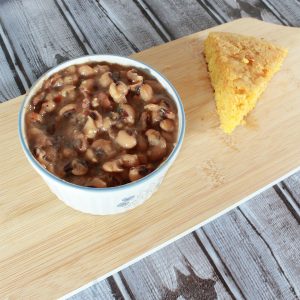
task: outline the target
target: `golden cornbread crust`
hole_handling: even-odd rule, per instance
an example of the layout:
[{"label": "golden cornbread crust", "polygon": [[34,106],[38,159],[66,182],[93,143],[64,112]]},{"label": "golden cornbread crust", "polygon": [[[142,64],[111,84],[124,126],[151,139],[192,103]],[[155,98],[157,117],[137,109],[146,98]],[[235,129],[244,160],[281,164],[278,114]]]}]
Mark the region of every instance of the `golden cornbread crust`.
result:
[{"label": "golden cornbread crust", "polygon": [[245,116],[254,108],[259,97],[265,89],[269,81],[272,77],[280,68],[284,59],[287,54],[287,50],[279,47],[261,39],[237,34],[221,32],[213,32],[208,35],[204,45],[204,52],[208,65],[212,85],[215,91],[215,96],[217,111],[220,119],[221,127],[226,133],[231,133],[238,125],[242,123]]}]

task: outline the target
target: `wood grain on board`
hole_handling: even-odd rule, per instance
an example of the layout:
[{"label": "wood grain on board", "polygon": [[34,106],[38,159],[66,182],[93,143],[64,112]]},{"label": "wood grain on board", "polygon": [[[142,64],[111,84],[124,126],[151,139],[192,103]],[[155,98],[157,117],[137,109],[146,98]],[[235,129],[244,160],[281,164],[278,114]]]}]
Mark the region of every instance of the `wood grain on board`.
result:
[{"label": "wood grain on board", "polygon": [[[176,236],[219,212],[298,166],[300,161],[297,131],[285,130],[299,126],[299,109],[293,93],[299,83],[299,72],[295,68],[300,44],[298,30],[264,23],[250,19],[245,19],[223,25],[217,29],[243,33],[246,29],[254,35],[266,36],[270,39],[290,48],[290,53],[281,71],[273,80],[248,122],[251,126],[239,128],[231,137],[224,136],[218,128],[218,122],[214,109],[213,96],[202,55],[202,42],[207,32],[200,33],[139,53],[135,57],[152,65],[168,77],[177,88],[183,100],[187,116],[187,130],[184,145],[180,155],[169,173],[158,193],[142,206],[126,214],[107,217],[97,217],[84,215],[66,207],[51,194],[43,182],[30,167],[21,151],[17,137],[16,120],[20,99],[1,105],[0,133],[4,140],[0,155],[5,159],[2,169],[6,174],[0,190],[7,201],[2,201],[0,239],[5,242],[1,244],[1,254],[0,295],[15,297],[20,296],[38,297],[48,293],[55,297],[59,296],[96,278]],[[288,107],[282,93],[290,97]],[[284,132],[286,143],[280,143]],[[18,169],[12,169],[11,165],[17,165]]]},{"label": "wood grain on board", "polygon": [[[129,295],[128,299],[175,299],[180,295],[188,299],[192,296],[196,299],[224,299],[246,299],[250,298],[263,299],[272,297],[278,299],[296,299],[300,295],[299,286],[299,266],[300,255],[298,251],[300,247],[298,238],[299,224],[284,204],[273,188],[271,188],[246,203],[204,226],[193,234],[189,234],[109,278],[110,281],[117,282],[124,298]],[[96,295],[94,290],[105,289],[108,284],[106,280],[94,284],[75,295],[69,300],[90,299],[103,299],[102,294]],[[118,289],[114,285],[110,285],[110,293],[117,293]]]}]

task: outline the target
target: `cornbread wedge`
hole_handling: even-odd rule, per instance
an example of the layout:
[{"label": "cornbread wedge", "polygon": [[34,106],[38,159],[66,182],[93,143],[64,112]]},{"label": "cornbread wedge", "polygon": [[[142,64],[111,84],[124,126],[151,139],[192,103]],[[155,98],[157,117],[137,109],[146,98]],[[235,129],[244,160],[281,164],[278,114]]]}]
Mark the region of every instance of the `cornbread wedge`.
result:
[{"label": "cornbread wedge", "polygon": [[238,125],[242,123],[244,118],[255,106],[258,99],[265,89],[272,76],[279,70],[284,59],[287,54],[287,50],[274,45],[268,42],[258,38],[229,33],[219,32],[211,32],[205,41],[204,50],[212,85],[215,91],[215,96],[217,111],[220,119],[221,127],[225,133],[231,133]]}]

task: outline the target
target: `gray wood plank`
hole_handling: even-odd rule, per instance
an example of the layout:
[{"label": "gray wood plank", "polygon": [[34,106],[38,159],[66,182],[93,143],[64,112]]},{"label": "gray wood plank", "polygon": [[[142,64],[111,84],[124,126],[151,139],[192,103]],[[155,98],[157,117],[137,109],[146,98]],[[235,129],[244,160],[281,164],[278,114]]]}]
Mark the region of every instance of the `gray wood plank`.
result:
[{"label": "gray wood plank", "polygon": [[2,25],[13,48],[18,57],[20,65],[28,77],[31,83],[37,79],[40,75],[50,68],[65,60],[86,54],[86,51],[81,42],[76,38],[53,0],[46,1],[40,0],[22,0],[20,1],[6,1],[1,4],[0,17]]},{"label": "gray wood plank", "polygon": [[9,41],[1,23],[1,18],[0,21],[0,27],[1,47],[2,51],[4,51],[7,61],[10,65],[12,70],[14,70],[16,83],[19,87],[22,92],[25,88],[25,92],[29,89],[30,83],[28,78],[24,71],[19,59],[11,45]]},{"label": "gray wood plank", "polygon": [[[212,27],[217,25],[217,21],[195,0],[186,0],[188,1],[180,0],[164,0],[162,6],[162,1],[158,0],[142,0],[148,7],[151,13],[151,16],[155,17],[169,34],[171,38],[175,39],[207,28]],[[141,0],[138,2],[143,2]]]},{"label": "gray wood plank", "polygon": [[[18,77],[23,71],[32,82],[46,70],[64,60],[88,53],[112,53],[126,55],[161,43],[165,41],[211,27],[218,23],[246,16],[255,17],[266,21],[299,26],[299,2],[292,0],[287,3],[273,0],[216,0],[212,1],[198,0],[170,0],[162,2],[158,0],[149,0],[119,1],[115,0],[87,1],[55,0],[48,1],[36,0],[14,0],[1,2],[0,17],[11,51],[2,46],[0,50],[0,98],[6,99],[22,92],[23,79],[19,82]],[[209,224],[197,232],[200,244],[190,235],[185,237],[104,281],[100,282],[72,297],[72,299],[155,299],[162,298],[173,299],[194,296],[195,300],[201,297],[208,299],[216,297],[220,299],[240,298],[263,299],[294,299],[299,293],[299,229],[297,221],[291,212],[295,207],[288,208],[273,191],[257,197],[241,207]],[[294,202],[300,206],[300,172],[284,182]]]},{"label": "gray wood plank", "polygon": [[140,50],[146,49],[160,44],[164,42],[165,38],[163,34],[160,30],[147,16],[140,4],[137,2],[125,0],[102,0],[101,4],[106,11],[109,17],[114,23],[133,44]]},{"label": "gray wood plank", "polygon": [[156,299],[185,299],[232,299],[231,294],[220,279],[205,254],[191,234],[190,234],[154,253],[120,272],[123,284],[127,285],[130,292],[137,299],[149,300]]},{"label": "gray wood plank", "polygon": [[106,53],[113,54],[128,55],[138,50],[137,46],[132,42],[125,35],[108,16],[108,14],[104,8],[97,2],[93,0],[79,1],[65,0],[66,7],[69,11],[78,26],[84,35],[94,52],[95,53],[102,54]]},{"label": "gray wood plank", "polygon": [[300,172],[297,172],[297,173],[284,180],[283,182],[288,189],[288,190],[296,203],[297,203],[298,208],[300,208]]},{"label": "gray wood plank", "polygon": [[116,283],[113,278],[114,277],[109,277],[108,279],[104,280],[93,285],[66,299],[71,300],[119,300],[124,299]]},{"label": "gray wood plank", "polygon": [[219,268],[221,273],[225,278],[230,274],[240,288],[243,294],[246,299],[295,299],[300,296],[298,290],[300,274],[299,263],[300,259],[299,255],[300,251],[299,236],[299,225],[277,194],[271,189],[254,198],[247,203],[206,225],[201,229],[196,232],[205,245],[209,243],[212,250],[209,252],[217,265],[220,265],[220,261],[227,267],[223,270]]},{"label": "gray wood plank", "polygon": [[274,189],[270,189],[270,190],[255,197],[252,202],[246,203],[240,206],[240,210],[255,229],[260,237],[267,244],[272,255],[280,267],[278,272],[282,273],[291,286],[295,291],[296,294],[300,296],[300,227],[299,220],[291,215],[289,210]]},{"label": "gray wood plank", "polygon": [[17,83],[18,78],[12,62],[7,51],[4,45],[2,39],[0,35],[0,102],[3,102],[7,100],[15,97],[25,92],[24,88],[21,83]]},{"label": "gray wood plank", "polygon": [[284,182],[281,182],[274,186],[274,188],[277,193],[281,198],[285,204],[286,206],[299,224],[300,224],[300,207],[299,203],[292,194],[289,188],[288,188]]},{"label": "gray wood plank", "polygon": [[282,1],[274,0],[262,0],[267,7],[275,14],[277,15],[279,19],[287,25],[292,26],[299,27],[300,25],[300,2],[297,0]]},{"label": "gray wood plank", "polygon": [[246,17],[251,17],[273,23],[282,24],[279,18],[260,0],[216,0],[212,1],[206,0],[198,0],[208,9],[218,18],[218,17],[224,22],[228,22],[239,18]]}]

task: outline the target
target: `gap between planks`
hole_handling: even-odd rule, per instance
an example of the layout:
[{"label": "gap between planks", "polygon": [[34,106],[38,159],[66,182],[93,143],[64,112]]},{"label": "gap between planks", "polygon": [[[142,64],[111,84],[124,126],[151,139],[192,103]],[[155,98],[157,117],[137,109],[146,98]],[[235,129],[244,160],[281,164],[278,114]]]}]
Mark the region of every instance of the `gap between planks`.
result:
[{"label": "gap between planks", "polygon": [[[84,40],[84,37],[83,36],[79,38]],[[92,51],[91,47],[90,50],[87,50],[88,53],[89,53],[89,51]],[[60,0],[56,0],[59,1],[60,3],[62,2]],[[78,36],[78,32],[75,31]],[[72,24],[72,27],[73,27],[73,24]],[[9,53],[11,53],[9,52]],[[78,29],[79,30],[79,29]],[[11,54],[10,55],[11,55]]]}]

